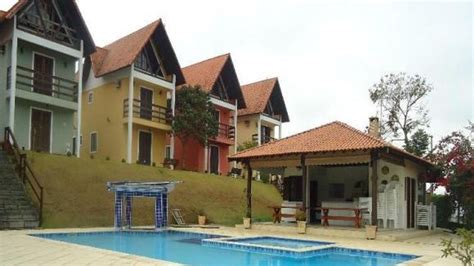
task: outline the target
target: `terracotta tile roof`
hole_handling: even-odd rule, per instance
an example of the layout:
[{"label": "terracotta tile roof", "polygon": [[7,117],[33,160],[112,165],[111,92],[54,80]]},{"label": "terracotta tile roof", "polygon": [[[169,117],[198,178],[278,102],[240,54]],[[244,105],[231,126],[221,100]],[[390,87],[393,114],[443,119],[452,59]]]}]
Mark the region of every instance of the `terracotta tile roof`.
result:
[{"label": "terracotta tile roof", "polygon": [[368,150],[382,148],[389,148],[397,151],[415,159],[431,164],[431,163],[425,160],[400,149],[387,142],[369,135],[342,122],[336,121],[294,135],[286,138],[267,143],[261,146],[246,150],[229,157],[229,159],[239,160],[248,158],[269,157],[277,155],[285,155],[328,152],[345,151],[353,151]]},{"label": "terracotta tile roof", "polygon": [[19,0],[7,11],[1,11],[5,14],[0,15],[1,20],[6,19],[10,19],[22,8],[28,3],[28,0]]},{"label": "terracotta tile roof", "polygon": [[247,108],[239,110],[238,113],[239,116],[245,115],[262,113],[264,111],[270,97],[277,81],[277,77],[268,79],[245,85],[241,87],[247,106]]},{"label": "terracotta tile roof", "polygon": [[279,82],[277,77],[268,79],[256,82],[242,86],[242,90],[247,107],[244,109],[239,110],[238,116],[242,116],[263,113],[270,99],[271,99],[273,106],[274,113],[282,116],[282,122],[289,122],[289,116],[287,111],[286,106],[280,87]]},{"label": "terracotta tile roof", "polygon": [[153,34],[162,21],[160,19],[124,37],[104,47],[96,50],[98,51],[91,55],[92,66],[96,76],[99,77],[131,65]]},{"label": "terracotta tile roof", "polygon": [[210,92],[212,89],[224,66],[230,55],[229,53],[211,58],[182,68],[183,74],[185,78],[187,84],[192,85],[200,85],[203,90]]}]

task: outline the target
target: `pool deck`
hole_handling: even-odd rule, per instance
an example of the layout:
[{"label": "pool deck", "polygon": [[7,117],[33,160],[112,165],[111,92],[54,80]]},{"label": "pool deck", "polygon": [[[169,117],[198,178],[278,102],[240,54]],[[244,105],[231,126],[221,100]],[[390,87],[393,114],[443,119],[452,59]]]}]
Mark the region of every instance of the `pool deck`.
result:
[{"label": "pool deck", "polygon": [[[69,265],[73,264],[80,265],[150,265],[180,265],[175,263],[127,254],[74,244],[33,237],[28,235],[32,233],[45,233],[109,231],[113,228],[83,228],[81,229],[59,229],[4,231],[0,231],[0,265]],[[276,236],[333,242],[342,247],[349,248],[371,250],[385,252],[409,254],[417,255],[422,257],[401,265],[428,265],[432,266],[451,265],[462,265],[459,261],[449,258],[442,258],[439,244],[442,238],[447,238],[452,235],[438,231],[431,234],[421,235],[413,238],[387,241],[388,240],[368,240],[349,237],[328,236],[307,234],[303,235],[295,233],[296,229],[290,232],[271,232],[259,229],[257,225],[249,230],[236,227],[222,227],[218,229],[180,228],[175,230],[234,236]]]}]

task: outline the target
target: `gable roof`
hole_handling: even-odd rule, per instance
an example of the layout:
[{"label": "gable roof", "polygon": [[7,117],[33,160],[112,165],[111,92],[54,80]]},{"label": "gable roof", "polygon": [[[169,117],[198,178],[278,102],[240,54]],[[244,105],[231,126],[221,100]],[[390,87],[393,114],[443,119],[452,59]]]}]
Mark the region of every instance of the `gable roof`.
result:
[{"label": "gable roof", "polygon": [[229,53],[221,55],[184,67],[182,70],[187,84],[192,85],[200,85],[201,89],[209,93],[212,91],[220,75],[221,76],[225,85],[230,99],[238,99],[238,108],[245,108],[246,104],[230,54]]},{"label": "gable roof", "polygon": [[345,151],[358,151],[387,148],[395,151],[416,161],[431,165],[432,163],[396,147],[391,144],[352,127],[342,122],[335,121],[291,136],[286,138],[267,143],[261,146],[246,150],[229,157],[232,160],[240,160],[244,159],[268,157],[282,155],[289,155],[330,152]]},{"label": "gable roof", "polygon": [[158,47],[158,54],[167,73],[171,73],[176,75],[176,81],[177,85],[184,83],[184,78],[182,74],[180,66],[168,37],[161,19],[159,19],[140,29],[109,44],[102,48],[97,47],[97,52],[91,55],[92,68],[96,76],[99,77],[132,65],[137,57],[151,38],[154,40]]},{"label": "gable roof", "polygon": [[279,82],[277,77],[268,79],[256,82],[242,86],[242,90],[245,100],[247,104],[247,108],[240,110],[238,114],[240,116],[263,113],[270,99],[273,101],[273,108],[277,114],[282,115],[282,122],[289,122],[289,117],[284,100],[280,87]]},{"label": "gable roof", "polygon": [[[87,56],[95,52],[95,45],[92,37],[84,20],[75,0],[63,0],[61,1],[57,1],[58,7],[63,10],[65,19],[68,20],[68,26],[75,29],[80,37],[84,42],[84,56]],[[33,0],[19,0],[7,11],[0,11],[0,22],[12,19],[15,15],[28,6],[28,4]]]}]

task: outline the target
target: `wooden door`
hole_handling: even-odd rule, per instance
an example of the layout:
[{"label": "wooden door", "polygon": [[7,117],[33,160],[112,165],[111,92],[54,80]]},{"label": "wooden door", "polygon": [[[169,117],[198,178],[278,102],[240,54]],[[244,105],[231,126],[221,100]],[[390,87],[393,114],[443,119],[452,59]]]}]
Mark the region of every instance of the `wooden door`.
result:
[{"label": "wooden door", "polygon": [[149,165],[151,164],[151,159],[152,139],[152,134],[148,132],[140,131],[139,134],[139,156],[138,154],[140,164]]},{"label": "wooden door", "polygon": [[311,181],[310,182],[310,196],[309,194],[310,200],[310,222],[314,223],[317,222],[316,215],[317,211],[314,209],[317,207],[318,203],[318,182],[315,180]]},{"label": "wooden door", "polygon": [[405,180],[405,191],[406,205],[406,209],[407,217],[406,215],[407,223],[407,228],[413,228],[415,225],[415,212],[416,190],[416,180],[412,178],[406,177]]},{"label": "wooden door", "polygon": [[149,89],[144,88],[140,88],[140,117],[148,120],[152,120],[153,97],[153,91]]},{"label": "wooden door", "polygon": [[52,58],[46,57],[38,54],[34,54],[34,66],[33,87],[33,91],[39,93],[51,96],[53,91],[53,76],[54,62]]},{"label": "wooden door", "polygon": [[50,152],[51,144],[51,126],[52,118],[51,120],[52,112],[44,111],[36,109],[32,109],[31,114],[31,124],[30,135],[31,145],[30,149],[34,151]]},{"label": "wooden door", "polygon": [[217,174],[219,174],[219,148],[216,146],[210,146],[210,173]]}]

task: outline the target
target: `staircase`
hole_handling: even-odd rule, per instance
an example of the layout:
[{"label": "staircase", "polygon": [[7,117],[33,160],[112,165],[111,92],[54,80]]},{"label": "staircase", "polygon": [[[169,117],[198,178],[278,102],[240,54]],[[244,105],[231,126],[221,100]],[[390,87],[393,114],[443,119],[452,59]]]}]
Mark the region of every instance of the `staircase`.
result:
[{"label": "staircase", "polygon": [[11,163],[10,160],[5,151],[0,150],[0,229],[17,229],[34,228],[39,226],[40,222],[38,210],[32,203],[31,199],[26,191],[24,186],[15,169],[15,164]]}]

